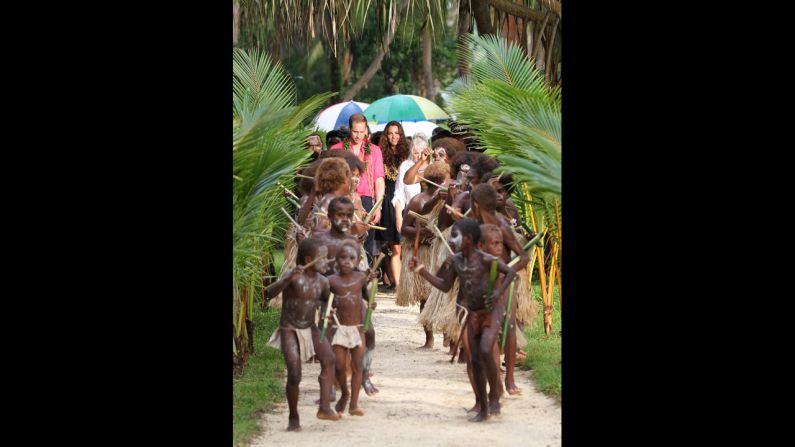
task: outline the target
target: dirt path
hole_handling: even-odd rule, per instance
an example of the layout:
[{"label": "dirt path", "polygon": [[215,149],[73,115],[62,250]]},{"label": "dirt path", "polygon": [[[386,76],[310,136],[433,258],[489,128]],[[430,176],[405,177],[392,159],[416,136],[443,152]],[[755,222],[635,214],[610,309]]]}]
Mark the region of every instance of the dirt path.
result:
[{"label": "dirt path", "polygon": [[424,343],[424,333],[416,321],[419,311],[418,306],[405,308],[394,305],[394,295],[379,294],[377,298],[378,307],[374,314],[376,329],[376,347],[372,368],[372,381],[380,390],[379,394],[369,398],[362,389],[359,405],[365,413],[363,417],[344,415],[342,420],[335,422],[319,420],[315,416],[318,406],[313,403],[319,396],[319,364],[304,364],[299,401],[302,432],[285,432],[288,420],[288,411],[286,402],[263,416],[263,434],[253,441],[252,446],[306,446],[331,445],[360,446],[458,446],[488,443],[489,447],[502,446],[561,446],[561,408],[555,401],[534,390],[529,371],[516,370],[516,383],[523,393],[519,396],[507,396],[501,399],[503,413],[482,423],[468,423],[466,409],[474,405],[474,396],[467,379],[465,364],[449,364],[448,348],[443,348],[441,334],[435,334],[435,349],[421,352],[415,348]]}]

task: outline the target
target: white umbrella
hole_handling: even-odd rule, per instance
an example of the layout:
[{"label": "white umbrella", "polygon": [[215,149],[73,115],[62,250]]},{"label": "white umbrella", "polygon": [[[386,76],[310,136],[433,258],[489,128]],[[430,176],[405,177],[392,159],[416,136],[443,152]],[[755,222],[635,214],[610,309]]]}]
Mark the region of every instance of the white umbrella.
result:
[{"label": "white umbrella", "polygon": [[322,129],[327,132],[339,128],[340,123],[348,127],[348,117],[355,113],[360,113],[369,106],[369,103],[358,102],[352,101],[348,101],[332,105],[321,111],[315,119],[315,127]]},{"label": "white umbrella", "polygon": [[[430,139],[432,132],[438,125],[435,123],[428,121],[408,121],[404,122],[401,122],[404,132],[407,137],[412,137],[416,133],[423,133]],[[369,124],[371,133],[379,131],[383,131],[386,126],[386,122],[382,124]]]}]

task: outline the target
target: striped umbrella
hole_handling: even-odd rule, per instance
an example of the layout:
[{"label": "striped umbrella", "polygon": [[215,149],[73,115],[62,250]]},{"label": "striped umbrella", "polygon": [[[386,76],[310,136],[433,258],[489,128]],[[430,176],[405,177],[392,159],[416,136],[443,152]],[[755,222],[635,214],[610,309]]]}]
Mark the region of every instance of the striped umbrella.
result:
[{"label": "striped umbrella", "polygon": [[383,98],[376,101],[371,104],[362,112],[366,117],[369,122],[381,124],[394,120],[400,121],[446,120],[450,118],[443,110],[434,103],[428,99],[413,95],[405,95],[399,94]]},{"label": "striped umbrella", "polygon": [[336,129],[343,125],[348,126],[348,121],[350,116],[357,113],[361,113],[370,104],[361,102],[350,101],[331,105],[319,113],[315,120],[315,126],[327,132]]}]

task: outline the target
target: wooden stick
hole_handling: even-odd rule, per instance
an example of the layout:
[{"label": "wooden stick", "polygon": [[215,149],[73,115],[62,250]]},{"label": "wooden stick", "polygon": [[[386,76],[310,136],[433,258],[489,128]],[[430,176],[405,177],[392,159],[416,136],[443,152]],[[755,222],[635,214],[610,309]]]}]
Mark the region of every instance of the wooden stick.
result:
[{"label": "wooden stick", "polygon": [[314,180],[314,177],[307,176],[302,174],[295,174],[296,177],[301,178],[309,179]]},{"label": "wooden stick", "polygon": [[281,210],[294,225],[296,225],[299,230],[303,233],[305,237],[309,237],[303,227],[296,222],[284,208],[280,208]]},{"label": "wooden stick", "polygon": [[431,181],[427,179],[422,176],[418,176],[420,179],[432,185],[437,187],[443,191],[448,191],[448,188],[436,183]]},{"label": "wooden stick", "polygon": [[445,239],[442,232],[441,231],[434,223],[432,227],[433,230],[442,241],[450,254],[453,255],[455,254]]},{"label": "wooden stick", "polygon": [[415,219],[427,224],[429,222],[429,218],[416,212],[409,209],[408,214],[415,218]]},{"label": "wooden stick", "polygon": [[284,185],[277,181],[277,184],[281,187],[287,192],[288,192],[290,196],[297,200],[299,200],[301,199],[290,190],[284,186]]},{"label": "wooden stick", "polygon": [[453,363],[457,354],[459,349],[459,345],[463,336],[463,333],[465,329],[468,318],[468,310],[462,306],[458,306],[464,310],[464,316],[460,324],[461,326],[459,331],[459,335],[454,345],[453,354],[450,363]]},{"label": "wooden stick", "polygon": [[465,217],[465,214],[461,214],[459,211],[452,207],[446,204],[443,206],[449,210],[457,217],[460,219],[461,218]]},{"label": "wooden stick", "polygon": [[312,266],[323,258],[321,257],[317,257],[309,263],[304,265],[303,264],[304,270],[305,270]]}]

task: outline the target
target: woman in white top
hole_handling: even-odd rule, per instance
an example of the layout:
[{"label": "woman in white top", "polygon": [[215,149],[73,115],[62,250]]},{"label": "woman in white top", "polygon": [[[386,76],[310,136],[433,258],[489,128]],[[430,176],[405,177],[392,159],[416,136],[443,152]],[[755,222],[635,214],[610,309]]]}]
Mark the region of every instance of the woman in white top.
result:
[{"label": "woman in white top", "polygon": [[418,183],[411,185],[406,185],[403,180],[405,174],[420,158],[423,152],[428,149],[428,139],[426,135],[420,132],[415,133],[411,141],[411,155],[400,165],[392,203],[395,209],[396,215],[396,224],[399,231],[402,226],[403,212],[411,198],[421,192],[421,185]]}]

